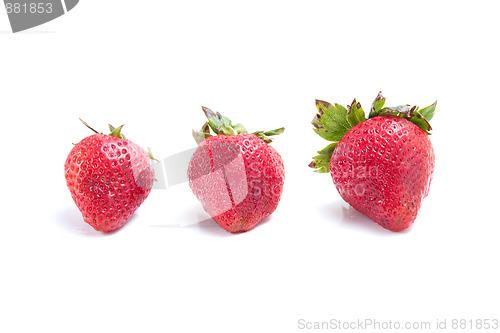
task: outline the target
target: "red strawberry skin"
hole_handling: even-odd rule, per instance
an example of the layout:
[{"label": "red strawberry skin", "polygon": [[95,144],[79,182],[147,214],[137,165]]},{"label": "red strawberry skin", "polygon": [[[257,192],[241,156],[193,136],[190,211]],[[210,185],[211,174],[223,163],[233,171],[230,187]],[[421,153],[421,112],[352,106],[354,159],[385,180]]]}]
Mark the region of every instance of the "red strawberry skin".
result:
[{"label": "red strawberry skin", "polygon": [[339,142],[332,155],[330,162],[330,172],[334,183],[342,198],[357,210],[366,215],[383,227],[393,231],[401,231],[409,227],[415,220],[423,199],[428,193],[433,174],[435,159],[433,148],[427,134],[412,122],[396,116],[378,116],[358,124],[349,130]]},{"label": "red strawberry skin", "polygon": [[209,137],[200,144],[189,163],[188,171],[189,185],[207,213],[225,230],[232,233],[244,232],[252,229],[261,221],[275,211],[280,200],[284,182],[284,165],[281,157],[275,149],[253,134],[244,133],[232,136],[220,135]]},{"label": "red strawberry skin", "polygon": [[124,225],[135,211],[149,195],[154,181],[154,174],[148,154],[140,147],[131,141],[104,134],[95,134],[84,139],[73,147],[65,162],[65,178],[73,199],[82,214],[85,221],[98,231],[109,232],[117,229]]}]

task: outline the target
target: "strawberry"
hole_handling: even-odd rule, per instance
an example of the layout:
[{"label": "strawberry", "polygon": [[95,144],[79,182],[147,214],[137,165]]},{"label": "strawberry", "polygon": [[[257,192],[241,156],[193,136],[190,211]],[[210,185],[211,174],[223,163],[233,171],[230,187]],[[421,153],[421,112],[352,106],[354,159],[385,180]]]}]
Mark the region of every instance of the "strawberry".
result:
[{"label": "strawberry", "polygon": [[88,127],[96,133],[84,139],[73,147],[68,156],[65,163],[65,178],[72,197],[83,216],[84,221],[91,225],[95,230],[109,232],[118,229],[126,223],[134,212],[143,202],[150,193],[154,179],[154,172],[151,165],[150,156],[147,152],[125,137],[121,132],[123,125],[117,128],[109,125],[111,133],[107,135],[99,133],[82,121]]},{"label": "strawberry", "polygon": [[431,128],[429,123],[435,112],[436,103],[420,110],[415,106],[406,105],[394,107],[384,107],[385,99],[380,92],[372,105],[368,120],[360,104],[355,100],[346,108],[340,105],[317,100],[316,104],[318,111],[312,122],[315,132],[325,139],[333,142],[318,153],[309,166],[322,173],[330,172],[334,183],[342,198],[354,208],[385,228],[394,231],[401,231],[409,227],[415,220],[423,200],[428,194],[435,163],[434,151],[429,136]]},{"label": "strawberry", "polygon": [[[202,108],[208,120],[199,132],[193,131],[193,135],[199,146],[190,160],[188,170],[189,185],[206,212],[213,218],[218,225],[227,231],[233,233],[244,232],[252,229],[260,222],[276,210],[283,189],[284,179],[284,166],[281,157],[275,149],[268,145],[272,140],[268,136],[283,134],[284,128],[266,132],[247,133],[246,129],[240,124],[234,124],[227,118],[204,107]],[[216,134],[211,135],[210,129]]]}]

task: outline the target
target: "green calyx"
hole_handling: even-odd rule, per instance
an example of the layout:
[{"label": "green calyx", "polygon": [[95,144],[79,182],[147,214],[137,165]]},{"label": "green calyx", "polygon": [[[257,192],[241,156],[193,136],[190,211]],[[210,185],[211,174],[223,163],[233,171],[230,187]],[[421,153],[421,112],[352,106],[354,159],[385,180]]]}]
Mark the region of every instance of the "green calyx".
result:
[{"label": "green calyx", "polygon": [[[111,131],[109,135],[118,138],[122,139],[126,139],[124,135],[121,132],[122,129],[124,125],[122,125],[116,128],[110,124],[108,124],[109,130]],[[97,131],[80,118],[78,119],[88,128],[96,134],[104,134]]]},{"label": "green calyx", "polygon": [[110,124],[108,124],[109,128],[111,132],[109,135],[115,137],[123,139],[127,138],[121,133],[121,131],[124,125],[122,125],[116,128],[114,127]]},{"label": "green calyx", "polygon": [[[244,133],[248,133],[244,126],[240,124],[233,124],[231,120],[218,112],[214,112],[206,107],[201,107],[208,121],[203,125],[200,131],[193,131],[192,133],[195,141],[199,144],[212,135],[211,130],[216,135],[223,135],[232,136]],[[253,133],[268,144],[272,142],[270,136],[281,135],[284,131],[284,127],[269,131],[258,131]]]},{"label": "green calyx", "polygon": [[[121,139],[126,139],[126,138],[122,132],[121,132],[124,125],[117,127],[112,126],[114,125],[108,124],[109,129],[111,132],[107,135],[112,136]],[[104,134],[97,131],[80,118],[78,119],[88,128],[96,134]],[[159,162],[149,151],[148,153],[148,157],[152,160]]]},{"label": "green calyx", "polygon": [[[332,104],[320,100],[316,100],[316,106],[318,111],[312,121],[313,129],[317,134],[326,140],[332,142],[326,147],[318,152],[319,155],[313,157],[313,161],[308,165],[317,172],[322,173],[328,173],[331,156],[338,143],[345,134],[353,127],[360,123],[366,121],[365,113],[360,104],[355,98],[352,103],[346,108],[339,104]],[[369,119],[377,116],[388,115],[397,116],[411,121],[423,130],[430,135],[431,127],[429,123],[434,114],[437,102],[420,110],[417,106],[404,105],[393,107],[384,107],[385,102],[385,98],[380,91],[371,106],[369,114]]]}]

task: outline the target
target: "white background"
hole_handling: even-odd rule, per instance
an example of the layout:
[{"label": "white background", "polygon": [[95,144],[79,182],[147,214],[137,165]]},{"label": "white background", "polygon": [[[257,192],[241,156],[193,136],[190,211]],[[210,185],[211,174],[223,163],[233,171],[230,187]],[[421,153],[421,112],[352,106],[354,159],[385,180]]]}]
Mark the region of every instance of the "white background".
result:
[{"label": "white background", "polygon": [[[6,12],[0,10],[1,213],[0,246],[0,332],[299,332],[298,319],[309,321],[350,320],[370,318],[382,321],[428,321],[460,319],[499,318],[499,226],[498,125],[500,74],[498,38],[500,27],[497,1],[250,1],[82,1],[65,16],[23,33],[11,34]],[[161,159],[195,146],[190,130],[203,124],[202,104],[218,111],[256,131],[286,126],[286,132],[273,143],[285,160],[286,180],[281,203],[271,218],[246,234],[230,235],[211,221],[194,223],[208,218],[186,184],[152,192],[127,225],[113,234],[100,234],[84,223],[68,192],[62,168],[72,145],[91,133],[78,120],[79,116],[103,132],[108,124],[126,124],[123,133]],[[315,98],[348,105],[355,96],[367,110],[380,89],[390,105],[415,104],[424,107],[438,100],[431,139],[435,148],[437,168],[430,192],[412,229],[399,233],[388,232],[350,208],[338,195],[329,175],[316,174],[307,166],[315,152],[327,144],[311,130]]]}]

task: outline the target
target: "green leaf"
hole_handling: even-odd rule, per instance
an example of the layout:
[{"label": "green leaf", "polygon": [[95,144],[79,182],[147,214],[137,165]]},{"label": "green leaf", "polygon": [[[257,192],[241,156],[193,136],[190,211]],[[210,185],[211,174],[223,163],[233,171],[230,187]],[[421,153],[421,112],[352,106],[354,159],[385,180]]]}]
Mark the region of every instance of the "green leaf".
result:
[{"label": "green leaf", "polygon": [[[161,162],[155,158],[152,154],[151,152],[147,152],[149,158],[154,161],[157,162]],[[155,180],[157,181],[156,178]]]},{"label": "green leaf", "polygon": [[112,128],[113,129],[111,133],[108,135],[115,137],[123,139],[125,139],[125,137],[121,132],[122,129],[124,125],[118,126],[120,127],[115,128],[111,125],[109,125],[110,129]]},{"label": "green leaf", "polygon": [[409,120],[412,122],[423,130],[429,135],[432,128],[428,121],[417,111],[413,111]]},{"label": "green leaf", "polygon": [[204,133],[200,132],[199,132],[192,130],[192,133],[193,137],[198,145],[204,141],[206,137],[205,137]]},{"label": "green leaf", "polygon": [[386,99],[385,98],[380,91],[377,96],[373,102],[370,111],[369,118],[371,118],[376,115],[377,115],[379,111],[383,108]]},{"label": "green leaf", "polygon": [[378,115],[390,115],[399,116],[403,118],[407,118],[409,116],[410,112],[413,109],[410,109],[409,105],[399,105],[401,106],[391,107],[386,107],[380,110],[377,114]]},{"label": "green leaf", "polygon": [[207,138],[211,136],[210,132],[210,128],[208,122],[205,122],[200,131],[194,131],[193,129],[192,133],[193,137],[197,143],[198,144],[199,144],[205,140]]},{"label": "green leaf", "polygon": [[261,131],[257,132],[252,133],[264,141],[265,143],[270,144],[272,141],[273,140],[266,136],[265,136],[263,132]]},{"label": "green leaf", "polygon": [[234,131],[235,130],[237,134],[244,133],[248,133],[246,129],[243,125],[238,123],[233,126]]},{"label": "green leaf", "polygon": [[316,105],[318,112],[311,122],[314,127],[314,131],[323,138],[329,141],[339,141],[346,133],[352,127],[347,120],[347,109],[338,104],[333,105],[327,102],[319,100],[316,100]]},{"label": "green leaf", "polygon": [[217,134],[221,134],[225,135],[232,136],[236,135],[236,133],[232,127],[224,124],[223,125],[219,127]]},{"label": "green leaf", "polygon": [[437,103],[437,101],[434,102],[434,103],[424,108],[419,111],[422,116],[428,121],[429,121],[433,118],[435,111]]},{"label": "green leaf", "polygon": [[339,142],[335,142],[330,144],[323,149],[317,152],[320,154],[314,157],[313,156],[313,161],[308,166],[316,170],[315,171],[315,172],[322,173],[328,173],[329,171],[329,166],[332,154],[338,143]]},{"label": "green leaf", "polygon": [[201,132],[204,133],[205,137],[211,136],[210,133],[210,128],[208,122],[205,122],[201,129]]},{"label": "green leaf", "polygon": [[[229,128],[233,129],[231,128],[233,127],[232,123],[230,119],[224,116],[223,116],[218,112],[214,113],[213,111],[208,108],[204,107],[202,107],[203,110],[208,120],[208,123],[210,127],[214,132],[215,134],[219,134],[219,133],[224,126],[225,129]],[[231,134],[227,134],[225,135],[229,135]]]},{"label": "green leaf", "polygon": [[361,104],[354,99],[350,106],[349,106],[347,114],[347,120],[349,124],[353,127],[358,124],[362,122],[366,121],[365,113],[361,106]]},{"label": "green leaf", "polygon": [[277,129],[264,132],[265,131],[259,131],[252,133],[257,136],[261,139],[268,144],[272,142],[272,139],[268,137],[270,136],[274,136],[279,135],[283,133],[285,129],[284,127]]},{"label": "green leaf", "polygon": [[283,133],[284,133],[285,128],[284,127],[280,127],[282,128],[277,129],[264,132],[264,133],[266,136],[270,136],[281,135]]}]

